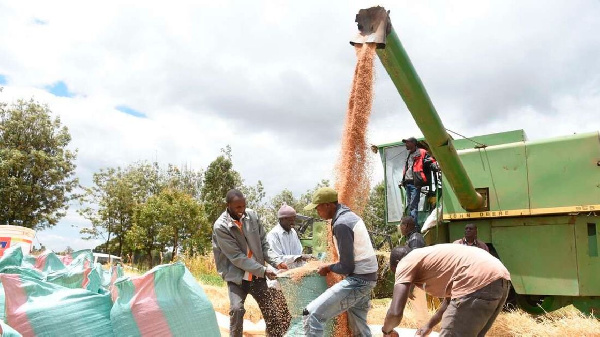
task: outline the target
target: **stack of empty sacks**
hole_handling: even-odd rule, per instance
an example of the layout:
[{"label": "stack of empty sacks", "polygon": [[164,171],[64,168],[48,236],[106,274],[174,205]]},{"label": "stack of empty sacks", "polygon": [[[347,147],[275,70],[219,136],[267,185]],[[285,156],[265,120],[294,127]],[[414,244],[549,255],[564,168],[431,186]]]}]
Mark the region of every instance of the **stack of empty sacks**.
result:
[{"label": "stack of empty sacks", "polygon": [[25,336],[181,336],[219,336],[219,330],[212,305],[201,288],[182,263],[159,266],[137,278],[124,277],[122,269],[115,265],[108,271],[98,264],[94,265],[92,252],[88,250],[74,252],[71,257],[61,259],[50,251],[36,257],[24,256],[19,247],[7,249],[0,261],[0,337]]}]

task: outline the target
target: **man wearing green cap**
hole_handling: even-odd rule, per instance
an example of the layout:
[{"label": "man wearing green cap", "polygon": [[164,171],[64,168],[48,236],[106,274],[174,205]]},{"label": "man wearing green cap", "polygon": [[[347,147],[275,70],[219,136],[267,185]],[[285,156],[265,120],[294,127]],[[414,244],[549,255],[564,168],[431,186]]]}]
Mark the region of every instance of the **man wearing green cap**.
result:
[{"label": "man wearing green cap", "polygon": [[305,210],[316,209],[320,217],[331,222],[334,244],[340,258],[338,263],[326,264],[319,267],[318,272],[321,276],[325,276],[330,272],[346,275],[345,279],[334,285],[310,303],[304,310],[304,327],[306,336],[322,336],[326,321],[344,312],[348,312],[348,320],[349,326],[354,336],[372,336],[366,320],[370,304],[371,291],[376,285],[378,265],[373,247],[365,225],[362,219],[354,213],[345,205],[338,203],[337,192],[330,187],[319,188],[314,194],[310,205],[305,206]]}]

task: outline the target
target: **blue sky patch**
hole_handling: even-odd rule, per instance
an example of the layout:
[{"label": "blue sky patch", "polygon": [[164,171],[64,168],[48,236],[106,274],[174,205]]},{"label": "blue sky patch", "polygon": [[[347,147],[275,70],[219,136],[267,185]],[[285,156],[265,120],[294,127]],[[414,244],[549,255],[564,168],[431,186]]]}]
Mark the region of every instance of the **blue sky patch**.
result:
[{"label": "blue sky patch", "polygon": [[62,81],[58,81],[52,85],[46,87],[45,89],[49,92],[56,96],[61,97],[73,97],[74,95],[73,93],[69,92],[67,85]]},{"label": "blue sky patch", "polygon": [[117,110],[135,117],[142,118],[146,118],[146,115],[143,113],[133,109],[133,108],[130,107],[125,105],[118,105],[120,106],[116,106],[116,108]]},{"label": "blue sky patch", "polygon": [[41,25],[47,25],[48,23],[48,22],[38,18],[34,18],[33,21],[34,24]]},{"label": "blue sky patch", "polygon": [[0,74],[0,85],[5,85],[7,84],[7,80],[5,75]]}]

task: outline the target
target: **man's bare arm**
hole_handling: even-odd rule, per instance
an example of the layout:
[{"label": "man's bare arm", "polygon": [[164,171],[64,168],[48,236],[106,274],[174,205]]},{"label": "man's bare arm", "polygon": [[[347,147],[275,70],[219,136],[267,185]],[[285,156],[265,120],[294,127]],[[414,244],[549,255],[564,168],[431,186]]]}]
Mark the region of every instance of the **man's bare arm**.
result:
[{"label": "man's bare arm", "polygon": [[403,316],[403,312],[407,302],[409,294],[411,283],[399,283],[394,286],[392,301],[386,315],[382,329],[382,332],[388,332],[392,331],[395,327],[399,325],[401,321]]},{"label": "man's bare arm", "polygon": [[418,329],[415,335],[418,336],[426,336],[430,334],[435,326],[440,322],[442,318],[444,313],[448,306],[451,298],[445,298],[440,306],[436,312],[424,326]]}]

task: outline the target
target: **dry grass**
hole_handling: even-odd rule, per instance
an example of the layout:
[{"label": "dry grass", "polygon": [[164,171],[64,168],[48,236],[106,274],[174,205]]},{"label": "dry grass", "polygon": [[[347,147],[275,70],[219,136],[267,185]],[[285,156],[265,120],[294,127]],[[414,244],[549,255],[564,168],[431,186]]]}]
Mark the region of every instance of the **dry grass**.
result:
[{"label": "dry grass", "polygon": [[[574,307],[570,306],[541,316],[533,316],[520,310],[501,313],[489,332],[487,336],[510,337],[549,337],[582,336],[587,337],[600,336],[600,320],[585,316]],[[207,285],[202,286],[214,305],[215,310],[227,315],[229,307],[229,301],[226,288]],[[424,316],[412,302],[408,303],[401,327],[415,329],[421,326],[428,317]],[[372,301],[372,308],[369,312],[367,320],[369,324],[382,324],[389,306],[390,299],[377,299]],[[249,296],[246,302],[246,318],[255,323],[262,318],[260,311],[256,302]],[[440,331],[438,326],[434,331]],[[434,313],[429,311],[428,316]]]},{"label": "dry grass", "polygon": [[572,306],[568,306],[559,310],[540,316],[532,316],[520,310],[502,313],[497,319],[489,333],[490,336],[521,336],[525,337],[560,336],[600,336],[600,320],[585,315]]},{"label": "dry grass", "polygon": [[[502,312],[497,319],[487,335],[496,337],[553,337],[582,336],[588,337],[595,336],[600,336],[600,320],[584,315],[571,305],[562,309],[543,315],[537,316],[531,315],[521,310],[516,310],[508,312]],[[390,303],[390,299],[373,300],[372,308],[369,312],[368,321],[369,324],[382,324],[384,318]],[[418,328],[423,322],[423,315],[415,312],[415,308],[409,302],[402,322],[401,327],[406,328]],[[428,316],[432,315],[435,311],[429,311]],[[438,325],[434,331],[439,331]]]},{"label": "dry grass", "polygon": [[198,279],[201,283],[216,286],[223,286],[226,284],[218,274],[212,252],[211,251],[208,255],[204,256],[197,256],[191,257],[184,255],[179,255],[176,260],[183,262],[188,269],[196,279]]}]

